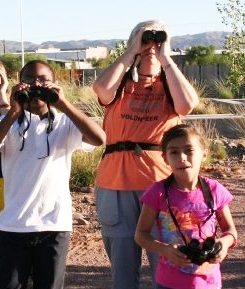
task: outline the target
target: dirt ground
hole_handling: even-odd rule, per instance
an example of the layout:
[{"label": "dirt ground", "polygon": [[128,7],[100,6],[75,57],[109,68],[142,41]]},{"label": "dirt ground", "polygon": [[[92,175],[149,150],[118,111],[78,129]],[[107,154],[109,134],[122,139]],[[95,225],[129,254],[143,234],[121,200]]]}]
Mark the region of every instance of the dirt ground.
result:
[{"label": "dirt ground", "polygon": [[[93,190],[86,191],[72,193],[74,208],[74,230],[71,237],[70,247],[67,259],[67,268],[65,284],[65,289],[111,289],[109,262],[103,247],[100,231],[100,225],[97,220],[95,208],[95,203]],[[210,167],[205,169],[203,173],[217,178],[233,193],[234,197],[231,207],[232,212],[239,236],[238,241],[238,246],[231,250],[226,260],[222,263],[223,281],[223,288],[236,289],[245,288],[245,245],[242,243],[245,242],[245,159],[235,159],[224,162],[220,161]],[[141,289],[151,289],[150,276],[147,261],[144,254],[143,258],[142,277],[142,285]]]}]

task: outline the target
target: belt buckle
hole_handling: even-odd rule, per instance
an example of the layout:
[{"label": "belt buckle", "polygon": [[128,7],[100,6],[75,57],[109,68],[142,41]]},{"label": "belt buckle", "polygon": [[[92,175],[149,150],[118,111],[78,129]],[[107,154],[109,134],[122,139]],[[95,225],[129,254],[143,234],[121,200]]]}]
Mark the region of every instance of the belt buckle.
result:
[{"label": "belt buckle", "polygon": [[134,153],[136,156],[140,156],[142,154],[143,150],[137,142],[135,145],[134,152]]}]

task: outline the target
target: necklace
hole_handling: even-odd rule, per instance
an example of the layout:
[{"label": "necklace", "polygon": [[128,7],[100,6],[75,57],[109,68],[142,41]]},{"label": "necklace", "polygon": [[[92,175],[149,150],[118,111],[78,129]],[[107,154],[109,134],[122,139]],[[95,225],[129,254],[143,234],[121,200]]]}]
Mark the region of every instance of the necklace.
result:
[{"label": "necklace", "polygon": [[138,73],[138,75],[142,77],[146,77],[153,78],[159,75],[161,73],[159,72],[156,74],[144,74]]},{"label": "necklace", "polygon": [[145,80],[145,84],[144,85],[145,89],[152,91],[153,89],[154,83],[156,79],[160,74],[160,72],[158,73],[153,75],[151,74],[140,74],[139,72],[139,77],[144,79]]}]

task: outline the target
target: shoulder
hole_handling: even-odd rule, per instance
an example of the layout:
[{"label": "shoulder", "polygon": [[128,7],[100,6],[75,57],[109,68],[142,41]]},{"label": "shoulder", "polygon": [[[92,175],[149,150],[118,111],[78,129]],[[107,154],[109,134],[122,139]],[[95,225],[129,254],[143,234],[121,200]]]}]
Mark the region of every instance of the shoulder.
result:
[{"label": "shoulder", "polygon": [[164,196],[164,182],[162,179],[161,181],[155,182],[144,192],[141,198],[141,201],[144,203],[154,203],[156,204],[160,202]]},{"label": "shoulder", "polygon": [[209,187],[211,191],[211,193],[214,199],[214,201],[217,207],[217,209],[221,209],[222,208],[226,205],[230,203],[233,199],[234,197],[227,187],[225,186],[219,181],[215,179],[208,177],[204,177],[205,180]]}]

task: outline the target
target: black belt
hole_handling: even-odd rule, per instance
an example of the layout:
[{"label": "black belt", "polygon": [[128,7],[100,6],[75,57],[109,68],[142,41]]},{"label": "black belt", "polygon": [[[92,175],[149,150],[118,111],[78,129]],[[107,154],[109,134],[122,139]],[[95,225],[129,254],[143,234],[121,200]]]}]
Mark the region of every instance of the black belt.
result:
[{"label": "black belt", "polygon": [[129,141],[124,141],[126,142],[118,142],[114,144],[106,145],[106,147],[103,155],[117,151],[117,152],[126,151],[134,151],[134,154],[139,155],[142,153],[142,150],[148,150],[161,151],[161,146],[159,145],[148,143],[137,142],[137,143]]}]

